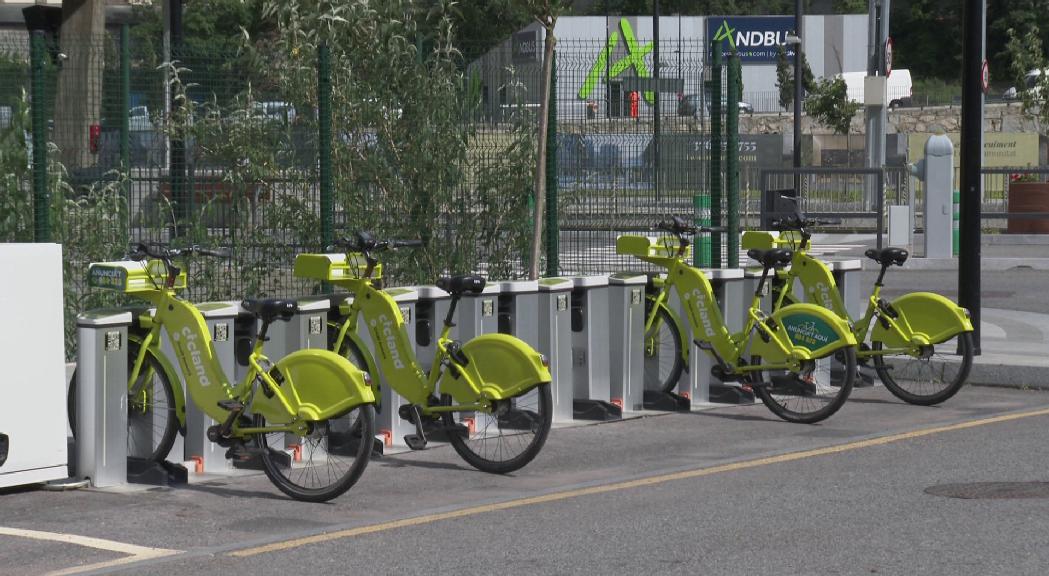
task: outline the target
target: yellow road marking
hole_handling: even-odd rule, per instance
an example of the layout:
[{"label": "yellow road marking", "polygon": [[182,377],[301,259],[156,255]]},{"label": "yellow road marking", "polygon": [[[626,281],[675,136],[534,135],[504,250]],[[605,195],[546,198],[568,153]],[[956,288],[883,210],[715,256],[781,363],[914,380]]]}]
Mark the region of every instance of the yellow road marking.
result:
[{"label": "yellow road marking", "polygon": [[458,510],[421,516],[327,533],[233,551],[229,555],[242,558],[319,543],[480,514],[585,496],[625,490],[734,471],[869,448],[940,433],[960,430],[1026,418],[1049,415],[1049,408],[1035,411],[1005,415],[955,424],[924,429],[838,445],[733,463],[578,489],[466,508]]},{"label": "yellow road marking", "polygon": [[116,541],[63,533],[57,533],[4,527],[0,527],[0,535],[24,538],[36,540],[57,542],[93,548],[128,555],[125,557],[89,565],[73,567],[48,573],[48,576],[63,576],[73,574],[150,559],[179,554],[178,550],[146,547]]}]

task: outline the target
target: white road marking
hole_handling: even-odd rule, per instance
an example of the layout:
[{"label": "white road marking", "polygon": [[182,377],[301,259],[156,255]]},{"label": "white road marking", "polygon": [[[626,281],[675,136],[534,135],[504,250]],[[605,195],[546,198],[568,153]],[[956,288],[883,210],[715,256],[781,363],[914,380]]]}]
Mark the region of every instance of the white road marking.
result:
[{"label": "white road marking", "polygon": [[63,576],[145,560],[177,554],[181,551],[169,549],[146,547],[115,541],[71,534],[39,531],[4,527],[0,526],[0,535],[70,544],[98,549],[128,555],[123,558],[87,565],[68,568],[48,573],[48,576]]}]

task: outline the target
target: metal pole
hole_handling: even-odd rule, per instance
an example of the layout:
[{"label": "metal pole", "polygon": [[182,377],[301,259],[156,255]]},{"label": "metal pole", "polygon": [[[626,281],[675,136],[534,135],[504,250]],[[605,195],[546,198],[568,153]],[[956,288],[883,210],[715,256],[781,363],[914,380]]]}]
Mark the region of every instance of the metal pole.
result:
[{"label": "metal pole", "polygon": [[124,173],[124,191],[126,200],[130,198],[130,180],[131,176],[129,135],[130,131],[129,122],[130,98],[130,60],[129,37],[129,27],[127,23],[122,23],[120,31],[120,65],[121,75],[120,154],[121,168]]},{"label": "metal pole", "polygon": [[[795,46],[794,67],[794,89],[793,132],[793,166],[796,170],[794,176],[794,187],[800,199],[801,189],[801,179],[799,171],[801,167],[801,115],[803,95],[802,40]],[[795,0],[795,36],[803,40],[802,29],[803,11],[802,0]]]},{"label": "metal pole", "polygon": [[550,96],[548,102],[548,119],[546,169],[546,234],[547,264],[546,275],[550,277],[557,276],[559,271],[559,237],[558,212],[557,118],[557,54],[555,49],[552,54],[550,86]]},{"label": "metal pole", "polygon": [[661,118],[660,100],[661,96],[660,83],[661,72],[660,59],[660,30],[659,26],[660,16],[660,0],[653,0],[654,9],[653,22],[654,46],[653,54],[654,62],[654,81],[655,85],[654,96],[654,118],[653,157],[653,168],[654,172],[653,179],[656,201],[659,201],[660,195],[660,134],[661,128],[660,124]]},{"label": "metal pole", "polygon": [[[185,143],[180,139],[173,139],[170,143],[171,152],[169,160],[169,175],[172,198],[174,202],[176,219],[175,234],[180,236],[184,231],[182,225],[190,220],[192,195],[186,188],[186,158]],[[175,61],[182,57],[183,39],[183,0],[169,0],[169,17],[171,45],[171,60]],[[175,97],[173,84],[169,89],[172,112],[172,116],[177,116],[177,111],[181,104]]]},{"label": "metal pole", "polygon": [[[721,95],[722,86],[721,82],[722,64],[721,43],[712,40],[712,64],[711,69],[709,110],[710,116],[711,132],[709,137],[710,147],[710,160],[709,171],[710,177],[709,204],[711,226],[716,227],[722,226],[722,214],[721,209],[722,193],[721,156],[722,152]],[[702,264],[717,268],[721,268],[721,234],[711,234],[710,253],[708,261]]]},{"label": "metal pole", "polygon": [[739,127],[738,122],[741,87],[741,63],[738,53],[733,49],[729,58],[727,84],[726,137],[726,163],[727,229],[727,261],[729,269],[738,267],[739,241],[738,203],[739,199]]},{"label": "metal pole", "polygon": [[32,102],[32,150],[33,191],[34,242],[50,242],[51,238],[48,184],[48,172],[46,104],[45,64],[46,52],[44,32],[38,30],[33,32],[31,39],[31,63],[32,75],[31,80]]},{"label": "metal pole", "polygon": [[974,329],[973,340],[975,354],[980,354],[981,348],[980,334],[981,302],[980,273],[981,243],[982,175],[984,96],[982,89],[982,69],[984,56],[986,0],[966,0],[963,9],[963,54],[960,173],[961,177],[959,271],[958,282],[959,304],[969,310]]},{"label": "metal pole", "polygon": [[333,241],[333,189],[332,166],[332,121],[331,100],[332,96],[330,50],[326,44],[322,43],[318,46],[317,70],[318,74],[318,142],[321,226],[321,238],[322,246],[330,246]]},{"label": "metal pole", "polygon": [[605,58],[606,67],[605,82],[606,118],[611,120],[612,116],[611,104],[612,106],[610,68],[612,55],[610,50],[608,50],[609,43],[609,23],[607,9],[607,1],[606,4],[606,17],[605,40],[605,48],[608,52]]}]

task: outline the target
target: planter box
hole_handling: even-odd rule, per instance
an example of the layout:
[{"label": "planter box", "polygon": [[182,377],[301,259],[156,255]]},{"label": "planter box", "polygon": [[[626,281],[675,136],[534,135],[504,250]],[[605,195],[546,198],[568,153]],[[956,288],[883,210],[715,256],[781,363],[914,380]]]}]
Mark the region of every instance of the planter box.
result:
[{"label": "planter box", "polygon": [[[1049,183],[1039,182],[1014,182],[1009,184],[1008,193],[1008,214],[1036,213],[1040,212],[1049,213]],[[1049,218],[1035,219],[1015,219],[1009,218],[1007,228],[1007,233],[1014,234],[1049,234]]]}]

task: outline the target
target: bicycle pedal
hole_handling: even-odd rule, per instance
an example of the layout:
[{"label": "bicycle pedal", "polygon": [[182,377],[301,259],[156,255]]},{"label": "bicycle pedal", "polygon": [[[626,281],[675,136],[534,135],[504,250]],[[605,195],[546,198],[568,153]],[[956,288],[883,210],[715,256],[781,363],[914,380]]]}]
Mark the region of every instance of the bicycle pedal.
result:
[{"label": "bicycle pedal", "polygon": [[263,450],[247,446],[242,443],[232,445],[226,452],[224,458],[238,462],[245,462],[250,461],[263,453]]},{"label": "bicycle pedal", "polygon": [[219,407],[231,412],[242,412],[245,408],[244,403],[237,400],[230,399],[228,400],[222,400],[217,403]]},{"label": "bicycle pedal", "polygon": [[426,448],[427,442],[426,438],[415,434],[404,435],[404,440],[407,446],[412,450],[422,450]]}]

